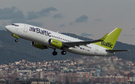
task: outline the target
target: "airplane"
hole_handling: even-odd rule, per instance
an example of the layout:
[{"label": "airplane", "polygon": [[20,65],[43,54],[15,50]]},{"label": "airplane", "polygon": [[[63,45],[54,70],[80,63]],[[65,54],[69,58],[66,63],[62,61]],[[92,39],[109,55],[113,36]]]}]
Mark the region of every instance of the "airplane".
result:
[{"label": "airplane", "polygon": [[112,31],[111,32],[104,35],[101,39],[89,41],[85,41],[80,39],[74,38],[60,33],[56,32],[43,28],[27,24],[23,23],[13,23],[13,24],[5,26],[5,29],[12,34],[12,36],[16,38],[15,41],[16,42],[20,41],[19,40],[19,38],[22,38],[31,41],[31,45],[35,47],[43,50],[44,49],[52,48],[54,51],[53,50],[52,55],[56,56],[57,54],[56,48],[57,49],[63,50],[61,52],[62,55],[66,55],[67,51],[68,52],[81,55],[88,56],[113,56],[115,53],[116,52],[129,51],[127,50],[113,50],[113,49],[118,38],[122,30],[121,28],[116,28]]}]

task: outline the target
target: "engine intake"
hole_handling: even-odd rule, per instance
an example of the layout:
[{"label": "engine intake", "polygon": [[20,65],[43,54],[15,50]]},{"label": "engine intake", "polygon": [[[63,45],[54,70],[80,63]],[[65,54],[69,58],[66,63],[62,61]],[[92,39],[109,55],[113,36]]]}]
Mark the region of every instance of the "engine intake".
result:
[{"label": "engine intake", "polygon": [[54,39],[49,39],[48,41],[49,45],[50,45],[57,48],[61,49],[62,47],[62,42],[58,40]]}]

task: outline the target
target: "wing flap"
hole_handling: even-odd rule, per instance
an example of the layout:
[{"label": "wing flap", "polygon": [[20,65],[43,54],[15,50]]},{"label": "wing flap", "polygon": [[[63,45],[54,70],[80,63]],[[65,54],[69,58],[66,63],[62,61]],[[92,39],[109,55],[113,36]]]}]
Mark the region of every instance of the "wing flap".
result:
[{"label": "wing flap", "polygon": [[102,41],[107,37],[108,33],[101,38],[101,39],[90,41],[85,41],[73,42],[63,42],[63,45],[67,47],[72,47],[82,45],[86,45],[92,43],[98,42]]}]

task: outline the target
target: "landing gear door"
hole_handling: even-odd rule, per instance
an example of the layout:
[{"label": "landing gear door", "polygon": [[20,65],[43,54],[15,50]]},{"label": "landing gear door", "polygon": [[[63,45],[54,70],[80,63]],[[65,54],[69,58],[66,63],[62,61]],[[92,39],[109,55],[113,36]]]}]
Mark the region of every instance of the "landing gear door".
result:
[{"label": "landing gear door", "polygon": [[23,30],[26,34],[28,30],[28,25],[24,25],[24,30]]}]

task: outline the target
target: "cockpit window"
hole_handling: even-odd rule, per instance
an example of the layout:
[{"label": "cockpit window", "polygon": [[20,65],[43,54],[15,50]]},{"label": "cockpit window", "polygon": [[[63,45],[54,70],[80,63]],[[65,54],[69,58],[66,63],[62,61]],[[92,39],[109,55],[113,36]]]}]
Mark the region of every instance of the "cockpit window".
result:
[{"label": "cockpit window", "polygon": [[12,24],[13,25],[18,27],[20,25]]}]

